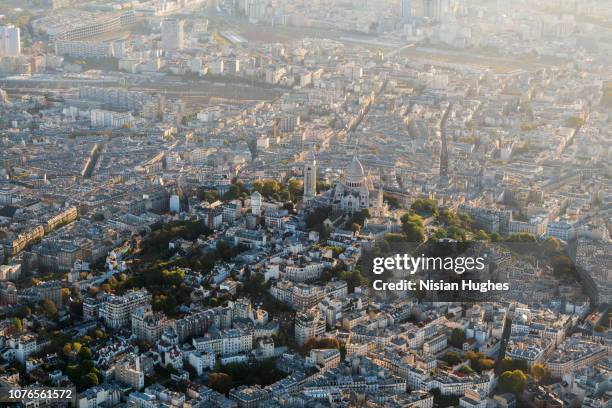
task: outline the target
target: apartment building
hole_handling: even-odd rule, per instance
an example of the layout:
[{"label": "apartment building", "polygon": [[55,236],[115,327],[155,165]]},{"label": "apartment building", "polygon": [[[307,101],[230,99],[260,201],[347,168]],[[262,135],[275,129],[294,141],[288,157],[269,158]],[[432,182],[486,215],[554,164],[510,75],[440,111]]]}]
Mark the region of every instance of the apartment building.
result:
[{"label": "apartment building", "polygon": [[145,305],[135,309],[131,315],[131,319],[132,333],[139,339],[154,344],[160,339],[164,330],[170,323],[169,319],[161,312],[153,312],[153,311],[150,305]]},{"label": "apartment building", "polygon": [[114,375],[116,380],[126,384],[137,390],[144,388],[144,379],[145,377],[144,372],[141,367],[140,357],[133,354],[129,354],[115,363]]},{"label": "apartment building", "polygon": [[131,322],[131,315],[134,310],[141,306],[147,305],[151,302],[152,296],[144,289],[139,290],[134,290],[122,296],[112,295],[107,295],[103,300],[98,312],[100,318],[106,326],[111,328],[116,329],[129,325]]},{"label": "apartment building", "polygon": [[326,325],[325,319],[321,318],[318,312],[313,310],[309,313],[300,313],[296,315],[295,322],[295,339],[298,346],[304,345],[309,339],[322,336],[325,333]]}]

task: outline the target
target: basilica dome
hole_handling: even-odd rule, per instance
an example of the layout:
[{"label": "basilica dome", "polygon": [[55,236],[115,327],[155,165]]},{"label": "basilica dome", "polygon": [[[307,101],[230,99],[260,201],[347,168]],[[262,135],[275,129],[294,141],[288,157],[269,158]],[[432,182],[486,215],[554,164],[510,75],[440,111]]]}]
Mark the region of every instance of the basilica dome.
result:
[{"label": "basilica dome", "polygon": [[358,156],[354,156],[349,166],[346,170],[345,178],[347,183],[350,187],[357,187],[361,185],[365,176],[365,173],[362,165],[357,157]]}]

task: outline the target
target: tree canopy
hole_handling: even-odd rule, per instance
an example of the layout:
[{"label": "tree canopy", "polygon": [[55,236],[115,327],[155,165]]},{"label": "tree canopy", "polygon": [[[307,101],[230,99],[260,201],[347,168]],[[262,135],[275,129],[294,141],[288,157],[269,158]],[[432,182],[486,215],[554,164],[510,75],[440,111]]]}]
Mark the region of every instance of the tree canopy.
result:
[{"label": "tree canopy", "polygon": [[416,199],[411,205],[410,210],[424,217],[434,216],[438,214],[438,208],[437,204],[435,200],[427,199]]},{"label": "tree canopy", "polygon": [[527,375],[523,371],[519,370],[514,370],[512,371],[507,371],[502,374],[499,379],[499,385],[501,389],[505,392],[510,392],[516,394],[522,392],[525,387],[527,380]]},{"label": "tree canopy", "polygon": [[406,237],[409,242],[425,242],[425,231],[422,218],[418,215],[414,214],[406,214],[401,217],[402,227],[402,231]]}]

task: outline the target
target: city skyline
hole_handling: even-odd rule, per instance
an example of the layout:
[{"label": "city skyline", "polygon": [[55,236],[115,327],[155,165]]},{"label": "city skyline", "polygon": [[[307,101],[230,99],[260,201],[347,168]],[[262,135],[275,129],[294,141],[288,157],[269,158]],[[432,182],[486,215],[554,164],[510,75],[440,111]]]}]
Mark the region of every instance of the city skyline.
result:
[{"label": "city skyline", "polygon": [[612,2],[593,0],[350,0],[305,2],[294,0],[0,0],[0,405],[150,408],[257,408],[612,407],[612,309]]}]

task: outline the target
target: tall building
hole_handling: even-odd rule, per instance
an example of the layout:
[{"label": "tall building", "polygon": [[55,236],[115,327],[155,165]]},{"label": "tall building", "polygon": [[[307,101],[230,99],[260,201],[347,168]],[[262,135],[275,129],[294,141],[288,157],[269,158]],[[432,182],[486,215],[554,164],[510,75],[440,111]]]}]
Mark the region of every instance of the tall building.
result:
[{"label": "tall building", "polygon": [[0,57],[17,57],[21,55],[20,28],[12,25],[6,26],[0,26]]},{"label": "tall building", "polygon": [[441,0],[423,0],[423,17],[424,17],[436,20],[440,17],[441,4]]},{"label": "tall building", "polygon": [[412,0],[401,0],[400,3],[400,14],[402,21],[407,22],[411,20],[413,16],[412,4]]},{"label": "tall building", "polygon": [[311,150],[308,154],[304,168],[303,174],[304,180],[304,202],[307,202],[313,199],[316,195],[317,172],[317,168],[316,159],[313,151]]},{"label": "tall building", "polygon": [[163,20],[161,28],[162,34],[162,47],[164,51],[179,50],[183,48],[184,44],[184,22],[178,19],[174,18],[167,18]]},{"label": "tall building", "polygon": [[176,194],[174,194],[170,196],[170,200],[169,204],[170,212],[179,213],[180,211],[180,197]]},{"label": "tall building", "polygon": [[262,202],[262,198],[261,194],[257,191],[255,191],[251,196],[251,208],[252,214],[256,216],[260,216],[261,214]]},{"label": "tall building", "polygon": [[419,17],[426,18],[438,21],[446,19],[450,15],[451,11],[451,5],[449,0],[421,0],[417,5],[417,13]]}]

